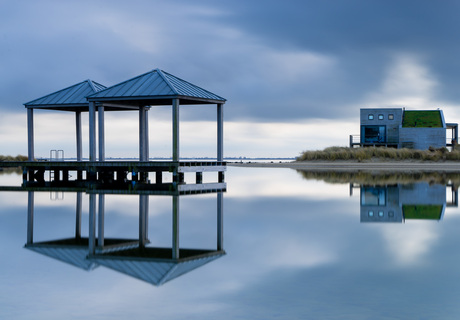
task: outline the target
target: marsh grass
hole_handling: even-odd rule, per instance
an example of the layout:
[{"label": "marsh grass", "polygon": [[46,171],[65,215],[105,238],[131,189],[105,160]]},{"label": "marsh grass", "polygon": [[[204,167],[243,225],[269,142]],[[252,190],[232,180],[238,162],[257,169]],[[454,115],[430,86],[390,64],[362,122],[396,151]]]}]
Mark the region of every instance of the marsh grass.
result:
[{"label": "marsh grass", "polygon": [[[0,162],[7,161],[20,161],[20,162],[29,160],[27,156],[20,155],[14,156],[6,156],[0,155]],[[17,174],[21,174],[23,172],[22,171],[19,167],[15,168],[7,167],[9,168],[1,168],[0,166],[0,174],[13,174],[13,173]]]},{"label": "marsh grass", "polygon": [[297,161],[313,161],[317,160],[328,161],[344,160],[369,161],[373,159],[387,161],[415,160],[422,161],[460,161],[460,150],[456,150],[450,151],[446,148],[423,150],[407,149],[406,148],[400,149],[381,147],[352,148],[344,147],[330,147],[323,150],[313,151],[306,151],[296,158]]},{"label": "marsh grass", "polygon": [[440,184],[444,185],[451,183],[457,187],[460,185],[460,173],[441,172],[399,172],[395,173],[385,172],[353,172],[325,171],[321,172],[317,171],[297,170],[297,171],[305,180],[318,180],[333,184],[354,183],[364,185],[382,185],[409,184],[419,182],[427,182],[431,184]]},{"label": "marsh grass", "polygon": [[21,155],[13,156],[6,156],[0,155],[0,161],[27,161],[29,157]]}]

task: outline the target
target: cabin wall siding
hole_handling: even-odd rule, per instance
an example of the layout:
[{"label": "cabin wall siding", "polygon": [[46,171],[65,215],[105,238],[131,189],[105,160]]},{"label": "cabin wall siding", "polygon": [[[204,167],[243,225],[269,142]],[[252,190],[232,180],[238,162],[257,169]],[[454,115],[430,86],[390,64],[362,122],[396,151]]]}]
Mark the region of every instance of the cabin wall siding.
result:
[{"label": "cabin wall siding", "polygon": [[446,128],[405,128],[401,127],[399,130],[399,147],[410,147],[414,149],[427,150],[430,146],[436,148],[441,148],[446,146]]},{"label": "cabin wall siding", "polygon": [[[381,126],[386,126],[386,143],[393,143],[397,144],[399,141],[399,129],[402,122],[403,113],[403,109],[399,108],[389,108],[387,109],[360,109],[360,117],[361,127],[370,125]],[[369,114],[374,115],[374,119],[369,121]],[[388,118],[391,113],[394,117],[393,120],[389,120]],[[377,119],[379,115],[384,115],[382,120]],[[361,134],[361,139],[364,139],[362,132]]]},{"label": "cabin wall siding", "polygon": [[403,204],[410,205],[414,204],[425,205],[442,205],[446,203],[446,187],[443,185],[430,185],[426,181],[421,183],[402,185],[399,189],[399,197],[401,205]]}]

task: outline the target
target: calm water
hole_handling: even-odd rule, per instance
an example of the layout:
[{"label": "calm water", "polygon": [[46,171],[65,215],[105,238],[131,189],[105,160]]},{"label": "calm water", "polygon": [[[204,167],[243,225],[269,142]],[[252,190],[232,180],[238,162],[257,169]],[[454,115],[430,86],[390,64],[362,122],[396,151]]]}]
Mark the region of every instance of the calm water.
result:
[{"label": "calm water", "polygon": [[[254,169],[229,167],[226,175],[227,191],[224,195],[223,255],[190,262],[187,266],[174,266],[164,272],[170,275],[167,282],[158,286],[138,278],[148,278],[153,282],[161,276],[149,274],[149,268],[158,267],[139,258],[118,259],[109,266],[85,259],[86,253],[77,247],[62,246],[54,251],[39,251],[24,247],[27,241],[28,192],[0,192],[0,243],[2,258],[0,265],[0,318],[5,319],[222,319],[458,319],[460,288],[460,211],[456,204],[455,187],[446,180],[417,183],[411,182],[359,183],[354,179],[309,176],[290,169]],[[34,196],[33,242],[39,242],[70,238],[75,235],[77,194],[73,193],[36,192]],[[216,194],[180,196],[179,235],[180,247],[216,251],[217,235]],[[139,237],[139,195],[105,195],[104,237],[135,239]],[[173,235],[172,200],[167,196],[150,196],[147,230],[150,246],[171,248]],[[86,238],[89,233],[89,196],[83,193],[81,235]],[[21,176],[2,174],[0,178],[0,185],[21,185]],[[189,271],[178,277],[178,269]]]}]

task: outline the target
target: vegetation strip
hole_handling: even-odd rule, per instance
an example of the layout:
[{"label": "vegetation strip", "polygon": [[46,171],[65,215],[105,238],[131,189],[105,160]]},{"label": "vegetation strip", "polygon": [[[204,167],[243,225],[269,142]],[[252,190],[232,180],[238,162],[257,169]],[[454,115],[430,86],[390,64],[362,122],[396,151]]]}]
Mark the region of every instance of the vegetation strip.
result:
[{"label": "vegetation strip", "polygon": [[416,160],[437,162],[442,161],[460,161],[460,150],[456,150],[450,151],[446,148],[423,150],[409,149],[406,148],[400,149],[381,147],[352,148],[344,147],[330,147],[320,151],[306,151],[296,158],[297,161],[308,161],[321,160],[325,161],[348,160],[362,161],[375,159],[380,160]]}]

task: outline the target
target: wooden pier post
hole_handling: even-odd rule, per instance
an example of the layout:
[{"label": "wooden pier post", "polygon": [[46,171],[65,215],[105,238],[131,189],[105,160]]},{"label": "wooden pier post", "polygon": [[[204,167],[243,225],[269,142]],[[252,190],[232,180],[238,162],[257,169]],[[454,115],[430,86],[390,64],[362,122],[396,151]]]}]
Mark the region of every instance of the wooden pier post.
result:
[{"label": "wooden pier post", "polygon": [[203,182],[203,173],[201,172],[196,172],[196,184],[202,184]]},{"label": "wooden pier post", "polygon": [[155,174],[155,183],[157,184],[161,184],[163,183],[162,176],[162,172],[161,170],[157,170]]}]

